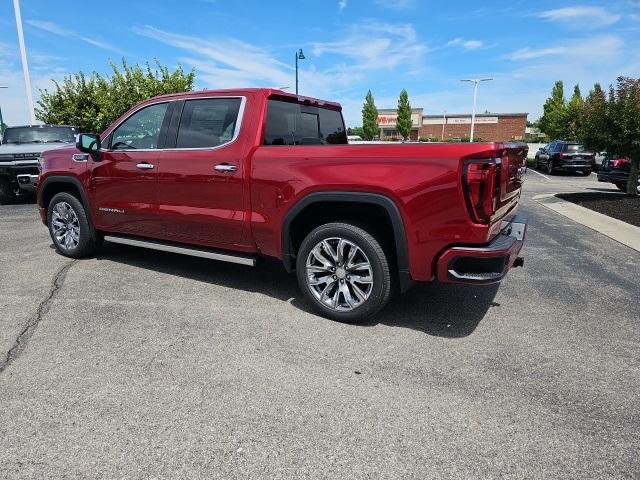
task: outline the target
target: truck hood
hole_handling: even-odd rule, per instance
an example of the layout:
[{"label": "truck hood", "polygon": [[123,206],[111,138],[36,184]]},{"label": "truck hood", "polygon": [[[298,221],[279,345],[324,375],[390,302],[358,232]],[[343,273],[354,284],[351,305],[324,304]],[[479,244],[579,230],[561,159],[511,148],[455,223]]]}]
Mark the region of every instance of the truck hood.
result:
[{"label": "truck hood", "polygon": [[40,153],[49,150],[72,146],[74,144],[68,143],[22,143],[20,144],[4,144],[0,145],[0,155],[30,154],[35,153]]}]

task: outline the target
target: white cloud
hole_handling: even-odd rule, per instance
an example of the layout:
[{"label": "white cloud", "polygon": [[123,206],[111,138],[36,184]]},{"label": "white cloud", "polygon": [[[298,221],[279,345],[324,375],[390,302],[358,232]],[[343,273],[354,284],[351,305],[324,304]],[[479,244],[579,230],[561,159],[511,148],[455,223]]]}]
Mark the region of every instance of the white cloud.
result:
[{"label": "white cloud", "polygon": [[334,65],[331,71],[341,71],[356,76],[365,72],[376,70],[392,70],[400,65],[408,66],[410,71],[418,70],[428,49],[425,45],[419,42],[413,25],[400,24],[363,23],[352,26],[346,37],[340,40],[325,42],[318,42],[313,45],[313,55],[320,56],[346,57],[348,63],[340,62]]},{"label": "white cloud", "polygon": [[568,57],[587,59],[595,59],[610,58],[618,54],[623,43],[621,39],[614,35],[602,35],[579,40],[575,40],[549,47],[534,49],[528,47],[517,50],[508,56],[512,60],[528,60],[554,56]]},{"label": "white cloud", "polygon": [[339,0],[338,5],[340,14],[341,12],[342,14],[343,10],[347,7],[347,0]]},{"label": "white cloud", "polygon": [[36,20],[25,20],[27,24],[44,31],[60,36],[72,38],[76,38],[84,42],[99,48],[112,51],[118,53],[122,53],[120,50],[106,42],[85,36],[81,34],[65,28],[53,22]]},{"label": "white cloud", "polygon": [[[323,57],[323,64],[329,64],[324,68],[317,68],[311,55],[302,62],[299,73],[302,94],[314,96],[335,98],[341,94],[341,90],[356,85],[374,71],[390,71],[401,65],[409,72],[418,71],[427,48],[418,42],[414,28],[408,25],[366,23],[352,26],[344,39],[314,44],[312,49],[313,57]],[[288,86],[292,89],[294,82],[293,65],[281,62],[269,50],[232,38],[205,39],[166,31],[147,25],[133,29],[136,34],[151,38],[187,52],[177,60],[197,69],[197,81],[211,88],[219,88],[245,86]]]},{"label": "white cloud", "polygon": [[446,46],[460,46],[467,50],[471,50],[480,48],[484,46],[484,43],[480,40],[466,40],[462,38],[455,38],[447,43]]},{"label": "white cloud", "polygon": [[[276,58],[267,50],[233,38],[218,38],[214,41],[166,31],[148,25],[132,29],[136,33],[185,51],[187,55],[180,57],[178,60],[196,69],[198,82],[202,82],[207,88],[229,88],[243,86],[291,87],[294,82],[293,66],[282,62]],[[327,93],[329,79],[320,72],[316,72],[308,67],[300,70],[300,77],[305,86],[305,94]]]},{"label": "white cloud", "polygon": [[603,8],[590,6],[574,6],[548,10],[536,14],[537,17],[551,21],[562,22],[573,22],[586,21],[591,22],[587,25],[580,24],[578,28],[588,27],[588,28],[609,26],[615,23],[620,19],[620,15],[609,12]]}]

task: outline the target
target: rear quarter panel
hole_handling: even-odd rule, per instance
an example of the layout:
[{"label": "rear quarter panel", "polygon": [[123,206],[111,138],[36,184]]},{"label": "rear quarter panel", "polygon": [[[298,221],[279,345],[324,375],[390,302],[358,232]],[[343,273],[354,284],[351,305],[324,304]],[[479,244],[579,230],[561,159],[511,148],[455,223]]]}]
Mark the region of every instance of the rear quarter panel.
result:
[{"label": "rear quarter panel", "polygon": [[431,280],[434,276],[436,255],[447,246],[453,244],[474,244],[487,242],[496,232],[499,222],[489,226],[472,223],[466,210],[461,186],[460,163],[465,158],[488,158],[496,155],[497,147],[493,144],[430,144],[400,145],[347,145],[325,146],[262,146],[257,148],[251,160],[251,220],[253,236],[258,248],[266,255],[280,257],[282,250],[280,234],[284,217],[291,207],[308,194],[319,191],[345,191],[377,193],[387,196],[399,207],[406,234],[411,276],[417,280]]}]

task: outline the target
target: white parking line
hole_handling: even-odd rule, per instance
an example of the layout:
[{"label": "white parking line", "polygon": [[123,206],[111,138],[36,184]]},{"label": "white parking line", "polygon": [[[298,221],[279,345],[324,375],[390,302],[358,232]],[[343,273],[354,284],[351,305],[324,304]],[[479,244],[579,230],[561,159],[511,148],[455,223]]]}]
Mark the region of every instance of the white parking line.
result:
[{"label": "white parking line", "polygon": [[550,181],[551,181],[551,179],[545,175],[533,169],[529,168],[528,167],[527,171],[532,171],[532,172],[537,174]]}]

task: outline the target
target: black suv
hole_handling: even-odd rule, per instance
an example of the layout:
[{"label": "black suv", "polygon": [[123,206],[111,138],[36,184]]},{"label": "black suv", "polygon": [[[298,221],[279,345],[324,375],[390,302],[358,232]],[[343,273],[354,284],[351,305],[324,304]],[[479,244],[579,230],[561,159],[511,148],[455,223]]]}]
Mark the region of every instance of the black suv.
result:
[{"label": "black suv", "polygon": [[595,162],[595,153],[584,149],[582,145],[578,142],[557,140],[538,150],[535,156],[535,166],[539,171],[542,167],[550,174],[554,174],[559,171],[570,171],[574,172],[579,171],[586,176],[590,174],[594,168]]},{"label": "black suv", "polygon": [[[598,174],[598,182],[609,182],[614,184],[620,191],[627,192],[627,182],[629,175],[631,164],[629,158],[616,155],[606,156],[602,163],[601,169]],[[639,195],[640,193],[640,178],[636,189]]]}]

